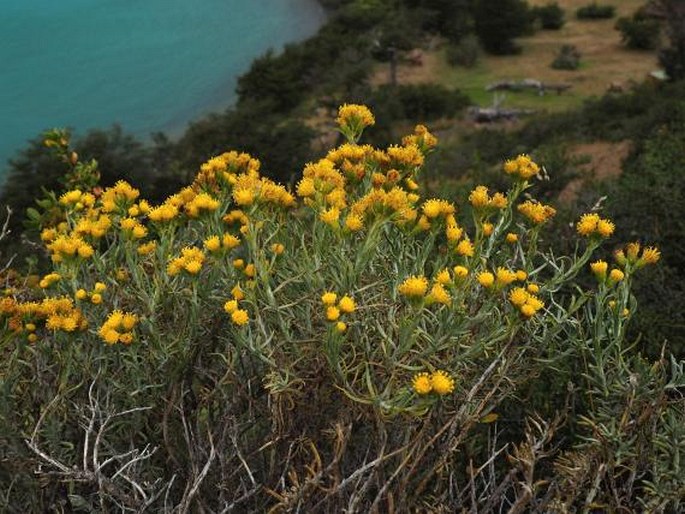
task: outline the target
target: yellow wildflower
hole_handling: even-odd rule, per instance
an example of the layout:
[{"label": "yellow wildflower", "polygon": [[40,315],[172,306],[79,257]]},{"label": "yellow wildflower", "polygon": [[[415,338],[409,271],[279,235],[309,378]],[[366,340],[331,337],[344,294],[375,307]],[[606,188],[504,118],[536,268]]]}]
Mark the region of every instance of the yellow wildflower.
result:
[{"label": "yellow wildflower", "polygon": [[337,307],[333,306],[328,306],[326,310],[326,316],[327,320],[331,321],[335,321],[339,318],[340,314],[340,310]]},{"label": "yellow wildflower", "polygon": [[425,395],[431,392],[433,387],[428,373],[423,372],[415,375],[412,381],[412,386],[415,392],[420,395]]},{"label": "yellow wildflower", "polygon": [[238,301],[234,299],[235,300],[229,300],[225,302],[224,306],[224,310],[227,314],[231,314],[237,310],[238,308]]},{"label": "yellow wildflower", "polygon": [[494,283],[495,279],[494,275],[492,273],[488,272],[482,272],[477,275],[477,279],[478,281],[483,287],[488,288],[492,287]]},{"label": "yellow wildflower", "polygon": [[249,319],[249,316],[247,311],[243,309],[236,309],[231,315],[232,322],[238,326],[242,326],[248,323]]},{"label": "yellow wildflower", "polygon": [[342,313],[352,313],[356,309],[356,305],[353,299],[346,295],[341,298],[338,304],[338,307]]},{"label": "yellow wildflower", "polygon": [[400,285],[398,289],[401,294],[410,297],[421,297],[425,295],[428,289],[428,280],[423,276],[410,276]]},{"label": "yellow wildflower", "polygon": [[453,379],[445,372],[440,370],[437,370],[431,374],[430,380],[433,391],[439,395],[445,395],[453,392],[455,384]]}]

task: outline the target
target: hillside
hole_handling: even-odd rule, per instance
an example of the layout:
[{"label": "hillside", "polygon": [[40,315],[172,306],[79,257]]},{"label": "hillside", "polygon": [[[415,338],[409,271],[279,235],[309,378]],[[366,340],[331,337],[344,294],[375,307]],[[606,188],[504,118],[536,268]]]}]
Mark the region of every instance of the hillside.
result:
[{"label": "hillside", "polygon": [[[605,20],[578,20],[575,16],[576,9],[587,4],[587,0],[560,0],[559,4],[565,11],[566,24],[559,30],[538,30],[532,35],[518,39],[522,49],[521,55],[497,56],[482,53],[476,66],[472,69],[450,66],[447,61],[445,44],[438,44],[434,41],[423,49],[423,65],[419,66],[400,61],[397,74],[399,84],[435,83],[451,88],[458,88],[479,105],[488,105],[493,101],[493,95],[485,90],[487,85],[495,82],[530,78],[555,84],[564,83],[572,85],[572,89],[560,95],[552,94],[540,97],[534,92],[508,93],[505,102],[507,106],[557,111],[580,105],[585,98],[603,95],[610,84],[615,83],[628,89],[631,83],[644,81],[648,74],[658,68],[655,52],[629,50],[622,45],[620,33],[614,28],[617,18],[630,15],[645,2],[638,0],[627,0],[616,3],[616,17]],[[575,71],[554,70],[550,66],[562,45],[575,45],[581,53],[581,67]],[[378,64],[374,72],[370,83],[377,85],[388,83],[388,64]],[[530,5],[545,5],[547,0],[533,0]]]}]

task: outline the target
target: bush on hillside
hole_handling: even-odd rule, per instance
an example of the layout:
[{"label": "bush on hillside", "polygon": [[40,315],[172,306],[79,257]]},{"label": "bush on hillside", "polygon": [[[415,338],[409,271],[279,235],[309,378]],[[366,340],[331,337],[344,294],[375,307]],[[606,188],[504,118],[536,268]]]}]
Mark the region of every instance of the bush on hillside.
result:
[{"label": "bush on hillside", "polygon": [[579,19],[609,19],[615,17],[615,6],[607,4],[598,4],[595,2],[576,9],[576,17]]},{"label": "bush on hillside", "polygon": [[480,0],[476,3],[474,13],[475,31],[484,49],[492,54],[515,54],[520,52],[520,47],[514,42],[514,38],[521,36],[529,30],[531,19],[527,3],[522,0]]},{"label": "bush on hillside", "polygon": [[468,68],[474,67],[477,63],[481,52],[480,45],[477,38],[473,35],[468,35],[463,38],[457,43],[451,43],[447,46],[446,55],[446,59],[451,66],[462,66]]},{"label": "bush on hillside", "polygon": [[564,10],[555,2],[551,2],[544,5],[533,8],[532,12],[536,19],[540,20],[541,28],[547,30],[558,30],[562,28],[565,22],[564,17]]},{"label": "bush on hillside", "polygon": [[580,65],[581,54],[575,45],[562,45],[557,56],[555,58],[551,65],[552,68],[566,70],[576,70]]},{"label": "bush on hillside", "polygon": [[[597,212],[585,214],[577,224],[577,249],[566,256],[547,252],[545,238],[556,211],[530,196],[539,167],[523,154],[503,164],[509,184],[505,193],[477,186],[459,208],[446,199],[420,199],[417,189],[424,161],[437,141],[422,125],[400,143],[381,150],[358,144],[362,131],[375,120],[364,106],[347,105],[339,110],[340,129],[348,141],[305,169],[294,193],[259,175],[260,162],[244,153],[226,152],[204,163],[192,184],[155,207],[140,197],[137,189],[122,180],[96,197],[90,176],[83,175],[84,186],[49,196],[44,204],[54,215],[41,234],[55,269],[41,278],[5,273],[6,293],[0,304],[3,401],[0,406],[2,506],[24,512],[95,510],[143,511],[352,512],[435,509],[458,512],[476,503],[491,511],[506,508],[573,511],[591,503],[629,511],[682,508],[683,475],[679,471],[685,434],[680,388],[685,384],[683,364],[663,358],[651,363],[631,353],[625,335],[637,303],[630,290],[631,281],[659,259],[656,248],[631,248],[614,264],[593,260],[593,254],[614,231],[613,223]],[[69,155],[68,142],[55,138],[59,152]],[[466,232],[462,219],[471,216],[474,228]],[[593,280],[590,287],[578,287],[578,280]]]},{"label": "bush on hillside", "polygon": [[654,50],[659,46],[661,27],[660,22],[653,18],[646,16],[643,10],[639,10],[630,18],[622,17],[617,20],[616,29],[620,31],[622,36],[622,41],[628,48],[642,50]]}]

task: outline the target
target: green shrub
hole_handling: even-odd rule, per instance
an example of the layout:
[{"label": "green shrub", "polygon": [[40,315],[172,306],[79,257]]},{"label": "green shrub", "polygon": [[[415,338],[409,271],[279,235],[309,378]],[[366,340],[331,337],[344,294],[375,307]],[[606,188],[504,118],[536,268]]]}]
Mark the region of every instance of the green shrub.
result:
[{"label": "green shrub", "polygon": [[579,8],[576,11],[576,17],[580,20],[599,20],[613,18],[616,13],[616,9],[613,5],[605,4],[598,4],[596,1]]},{"label": "green shrub", "polygon": [[520,52],[520,47],[512,40],[526,33],[530,27],[530,15],[527,3],[522,0],[480,0],[476,3],[474,13],[475,31],[484,49],[492,54],[515,54]]},{"label": "green shrub", "polygon": [[657,48],[659,44],[661,27],[658,20],[645,16],[642,11],[638,11],[630,18],[622,17],[617,20],[616,29],[620,31],[622,35],[622,42],[629,48],[643,50],[653,50]]},{"label": "green shrub", "polygon": [[551,67],[555,69],[572,70],[576,70],[580,65],[580,59],[581,55],[575,45],[563,45],[551,65]]},{"label": "green shrub", "polygon": [[472,68],[477,64],[481,50],[478,40],[474,35],[468,35],[460,40],[458,43],[451,43],[447,46],[446,57],[449,64],[453,66],[462,66],[468,68]]},{"label": "green shrub", "polygon": [[551,2],[544,5],[533,8],[533,15],[540,20],[541,28],[547,30],[558,30],[565,24],[564,15],[564,10],[555,2]]},{"label": "green shrub", "polygon": [[[556,211],[530,196],[540,167],[524,154],[505,162],[506,193],[478,185],[458,207],[446,199],[422,199],[416,192],[423,163],[438,141],[423,125],[387,150],[359,144],[360,134],[376,120],[364,106],[346,105],[339,110],[339,129],[348,141],[306,167],[294,193],[259,175],[259,161],[239,151],[222,153],[202,165],[192,184],[155,207],[148,204],[134,187],[122,181],[101,192],[84,173],[82,187],[45,197],[40,204],[52,214],[41,235],[55,268],[43,277],[3,273],[6,289],[0,303],[0,385],[0,440],[3,450],[0,506],[20,512],[123,511],[362,512],[433,509],[457,513],[477,503],[484,511],[508,508],[573,511],[592,504],[628,511],[682,508],[685,429],[680,391],[685,384],[684,364],[662,358],[650,363],[631,353],[626,331],[637,305],[630,283],[660,257],[657,249],[628,250],[613,266],[592,256],[614,230],[613,223],[595,211],[576,223],[576,249],[563,256],[549,251],[546,242]],[[69,141],[55,136],[47,139],[63,155],[70,155]]]},{"label": "green shrub", "polygon": [[598,4],[594,2],[576,10],[576,17],[579,19],[609,19],[615,17],[615,6],[607,4]]}]

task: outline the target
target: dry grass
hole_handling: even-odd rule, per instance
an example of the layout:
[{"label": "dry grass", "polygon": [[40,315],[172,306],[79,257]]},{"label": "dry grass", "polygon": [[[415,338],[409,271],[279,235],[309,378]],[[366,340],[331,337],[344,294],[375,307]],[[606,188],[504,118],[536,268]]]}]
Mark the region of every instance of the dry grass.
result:
[{"label": "dry grass", "polygon": [[[559,0],[559,5],[566,10],[566,25],[559,31],[539,31],[531,37],[521,38],[522,54],[517,56],[484,56],[474,69],[454,68],[447,64],[444,49],[433,49],[425,51],[422,67],[401,63],[398,68],[398,79],[400,83],[417,83],[436,82],[446,86],[459,88],[465,92],[476,102],[482,105],[492,102],[492,94],[485,91],[485,86],[495,81],[531,78],[551,83],[567,83],[573,86],[571,90],[561,95],[552,94],[542,97],[532,92],[508,93],[505,103],[509,106],[554,110],[560,110],[578,105],[587,97],[603,94],[611,83],[620,83],[626,85],[631,81],[641,81],[658,66],[655,53],[627,50],[621,44],[620,33],[614,29],[616,18],[632,14],[644,1],[639,0],[623,0],[615,3],[618,17],[608,20],[577,20],[574,13],[577,8],[588,3],[590,0]],[[553,70],[550,65],[562,44],[575,45],[581,53],[581,67],[575,71]],[[380,66],[372,78],[372,84],[387,83],[389,74],[387,65]],[[532,0],[531,5],[545,4],[549,0]]]}]

